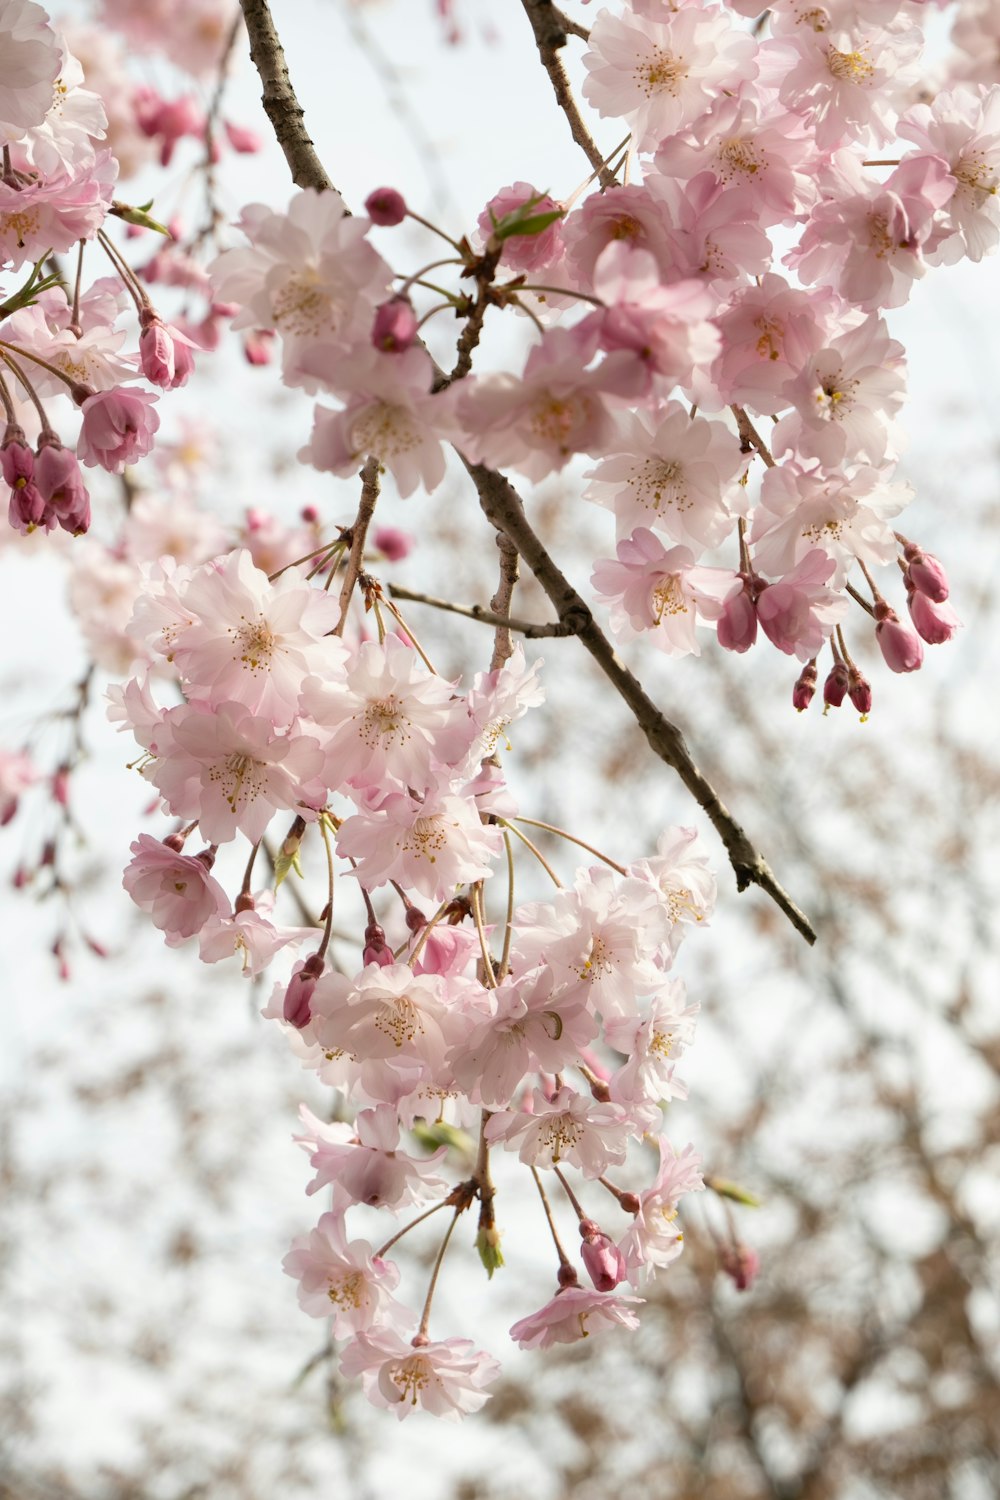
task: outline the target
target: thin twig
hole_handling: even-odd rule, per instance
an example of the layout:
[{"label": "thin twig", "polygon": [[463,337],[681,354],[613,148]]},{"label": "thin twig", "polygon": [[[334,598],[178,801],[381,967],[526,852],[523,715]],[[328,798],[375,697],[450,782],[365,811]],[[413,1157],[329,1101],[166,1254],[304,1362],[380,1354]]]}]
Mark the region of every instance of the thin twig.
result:
[{"label": "thin twig", "polygon": [[577,623],[574,618],[542,624],[520,620],[496,613],[480,605],[465,606],[390,583],[387,587],[390,597],[423,604],[490,625],[515,631],[529,639],[570,636],[576,633]]},{"label": "thin twig", "polygon": [[333,633],[342,637],[346,625],[349,605],[362,563],[367,532],[379,494],[379,463],[376,456],[370,456],[361,471],[362,493],[356,518],[350,529],[351,541],[340,597],[340,617]]}]

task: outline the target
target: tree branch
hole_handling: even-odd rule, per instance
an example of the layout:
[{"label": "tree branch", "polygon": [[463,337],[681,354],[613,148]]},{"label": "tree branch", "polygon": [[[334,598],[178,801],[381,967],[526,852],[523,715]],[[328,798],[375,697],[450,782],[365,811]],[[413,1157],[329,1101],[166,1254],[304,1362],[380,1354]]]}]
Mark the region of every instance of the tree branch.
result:
[{"label": "tree branch", "polygon": [[356,518],[350,530],[351,542],[340,597],[341,613],[334,633],[339,636],[343,635],[346,624],[351,597],[361,569],[367,532],[380,491],[379,475],[380,469],[378,458],[374,455],[367,458],[361,471],[362,493]]},{"label": "tree branch", "polygon": [[521,0],[526,15],[532,27],[540,59],[550,80],[559,107],[567,119],[573,139],[583,151],[604,188],[618,185],[616,177],[611,171],[584,122],[571,91],[568,79],[559,54],[567,39],[567,19],[556,9],[551,0]]},{"label": "tree branch", "polygon": [[553,560],[527,521],[520,498],[504,475],[462,459],[479,493],[481,507],[491,523],[509,536],[563,620],[570,616],[581,621],[576,634],[634,715],[655,754],[675,771],[709,818],[726,847],[740,892],[753,883],[766,891],[809,944],[817,938],[811,923],[775,878],[773,872],[693,760],[680,729],[662,714],[634,675],[618,657],[582,599]]},{"label": "tree branch", "polygon": [[294,183],[301,188],[311,188],[321,191],[334,189],[304,126],[304,111],[297,98],[291,84],[283,50],[266,0],[240,0],[250,42],[250,55],[263,84],[262,103],[289,167]]}]

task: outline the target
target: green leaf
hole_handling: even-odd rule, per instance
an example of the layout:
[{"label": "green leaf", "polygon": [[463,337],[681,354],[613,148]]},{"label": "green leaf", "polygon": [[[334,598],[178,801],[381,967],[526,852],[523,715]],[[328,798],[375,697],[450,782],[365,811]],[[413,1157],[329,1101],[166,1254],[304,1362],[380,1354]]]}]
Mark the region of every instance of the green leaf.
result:
[{"label": "green leaf", "polygon": [[720,1196],[749,1207],[756,1208],[761,1207],[761,1200],[738,1184],[725,1180],[712,1177],[705,1177],[705,1186]]}]

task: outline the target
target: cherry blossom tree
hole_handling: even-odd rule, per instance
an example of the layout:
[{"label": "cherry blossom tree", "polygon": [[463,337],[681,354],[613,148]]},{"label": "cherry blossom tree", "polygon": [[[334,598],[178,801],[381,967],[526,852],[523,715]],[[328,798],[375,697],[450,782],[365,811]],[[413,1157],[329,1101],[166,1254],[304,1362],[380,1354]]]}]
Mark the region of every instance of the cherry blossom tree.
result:
[{"label": "cherry blossom tree", "polygon": [[[912,675],[960,629],[944,562],[896,525],[915,493],[899,469],[906,423],[906,351],[891,323],[919,280],[997,248],[998,81],[975,63],[980,32],[996,41],[992,11],[957,5],[950,51],[927,39],[930,6],[911,0],[711,6],[618,0],[588,17],[533,0],[520,5],[554,101],[551,129],[570,132],[583,183],[483,183],[479,218],[463,225],[425,205],[419,184],[372,181],[363,202],[348,203],[313,143],[267,0],[134,7],[103,0],[101,37],[66,30],[34,0],[0,0],[1,471],[9,493],[10,549],[48,547],[67,560],[70,602],[88,660],[54,764],[14,740],[0,752],[0,821],[28,830],[13,884],[61,907],[51,951],[68,979],[77,949],[105,947],[78,912],[69,846],[89,829],[75,792],[87,705],[101,695],[145,790],[144,829],[106,854],[164,942],[268,985],[258,1009],[327,1099],[324,1118],[303,1104],[301,1136],[323,1211],[296,1234],[284,1263],[305,1314],[328,1320],[341,1376],[400,1419],[420,1409],[454,1420],[482,1409],[501,1376],[499,1360],[464,1328],[440,1328],[441,1289],[464,1238],[491,1280],[504,1266],[504,1199],[522,1178],[539,1199],[551,1263],[546,1297],[519,1302],[510,1340],[530,1351],[633,1330],[684,1247],[683,1219],[701,1194],[731,1213],[748,1195],[666,1126],[665,1107],[689,1092],[675,1068],[696,1044],[700,994],[681,977],[683,939],[708,949],[719,875],[809,946],[831,934],[743,827],[781,822],[765,784],[776,760],[763,755],[738,801],[659,703],[662,660],[699,656],[704,678],[759,644],[788,682],[772,713],[827,709],[874,713],[887,674]],[[237,522],[214,508],[194,453],[166,429],[176,391],[204,389],[235,347],[283,409],[310,423],[296,458],[312,497],[290,521],[263,491]],[[582,802],[562,828],[517,750],[581,646],[600,677],[584,710],[551,737],[560,779],[585,787],[593,722],[621,707],[696,821],[591,831]],[[258,151],[264,122],[227,119],[227,87],[248,57],[291,182],[277,200],[220,208],[226,171]],[[389,1252],[433,1216],[438,1245],[416,1288]],[[494,563],[489,606],[451,596],[464,554]],[[755,1281],[757,1253],[735,1234],[717,1244],[717,1262],[742,1291]],[[443,617],[484,626],[460,665],[421,621]],[[166,58],[186,93],[130,81],[126,51]],[[200,207],[190,228],[167,170],[186,152]],[[561,525],[548,525],[537,496],[556,483],[573,497]],[[461,524],[434,557],[431,546],[441,506],[460,507]],[[421,588],[398,582],[397,565],[428,557]],[[387,500],[405,503],[412,532],[381,522]]]}]

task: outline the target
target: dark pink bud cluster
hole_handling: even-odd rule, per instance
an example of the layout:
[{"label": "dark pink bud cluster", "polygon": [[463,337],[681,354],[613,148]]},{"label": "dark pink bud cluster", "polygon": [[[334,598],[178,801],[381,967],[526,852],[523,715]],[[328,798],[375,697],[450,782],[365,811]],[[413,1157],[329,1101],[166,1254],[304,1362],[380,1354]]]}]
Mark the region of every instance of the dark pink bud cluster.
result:
[{"label": "dark pink bud cluster", "polygon": [[57,525],[74,535],[84,534],[89,528],[91,519],[90,501],[76,456],[62,445],[55,433],[47,429],[42,433],[35,453],[28,446],[22,429],[14,424],[8,424],[0,454],[0,467],[11,490],[8,513],[10,524],[24,535],[40,527],[50,531]]}]

